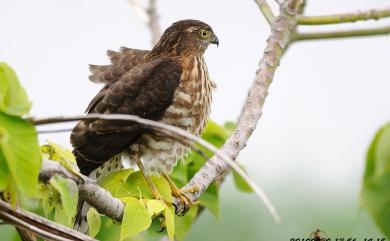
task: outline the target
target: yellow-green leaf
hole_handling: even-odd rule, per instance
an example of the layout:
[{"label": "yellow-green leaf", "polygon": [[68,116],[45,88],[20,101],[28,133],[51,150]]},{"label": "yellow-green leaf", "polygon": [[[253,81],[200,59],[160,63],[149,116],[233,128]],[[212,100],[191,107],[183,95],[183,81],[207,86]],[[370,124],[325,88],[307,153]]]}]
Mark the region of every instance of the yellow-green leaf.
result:
[{"label": "yellow-green leaf", "polygon": [[62,207],[65,214],[68,218],[70,220],[72,220],[76,213],[78,200],[78,186],[73,180],[64,178],[58,176],[54,176],[54,177],[50,179],[50,183],[59,193],[60,194]]},{"label": "yellow-green leaf", "polygon": [[100,215],[96,210],[95,208],[90,208],[87,214],[87,219],[89,230],[89,236],[94,237],[99,233],[101,226],[101,219]]},{"label": "yellow-green leaf", "polygon": [[21,116],[26,115],[29,111],[31,107],[31,104],[29,100],[25,91],[21,85],[14,71],[11,67],[4,63],[0,63],[0,111],[10,115]]},{"label": "yellow-green leaf", "polygon": [[43,155],[48,155],[48,159],[60,162],[66,169],[75,174],[79,175],[80,171],[77,165],[76,160],[74,156],[70,150],[65,147],[62,146],[51,142],[48,142],[48,144],[41,147],[41,152],[42,150]]},{"label": "yellow-green leaf", "polygon": [[131,237],[145,230],[150,226],[152,221],[148,211],[143,203],[139,200],[135,198],[130,197],[127,197],[120,199],[127,204],[126,205],[124,210],[121,228],[120,240],[123,240],[129,237]]},{"label": "yellow-green leaf", "polygon": [[[126,188],[124,189],[117,190],[117,197],[127,197],[129,196],[134,197],[139,197],[141,191],[142,196],[151,199],[153,198],[149,187],[144,177],[140,171],[136,171],[138,172],[131,173],[127,179],[126,184]],[[170,186],[164,178],[160,176],[161,177],[152,176],[151,178],[156,187],[161,195],[168,201],[172,202],[173,198],[172,198]]]},{"label": "yellow-green leaf", "polygon": [[[5,189],[9,181],[9,172],[6,160],[3,153],[2,152],[1,148],[0,151],[0,192]],[[0,131],[1,133],[1,128]]]},{"label": "yellow-green leaf", "polygon": [[99,185],[101,186],[110,192],[113,196],[117,196],[118,190],[119,189],[123,189],[127,179],[130,174],[134,172],[134,170],[132,169],[126,169],[122,170],[116,171],[115,172],[108,174],[110,175],[105,176],[99,181]]},{"label": "yellow-green leaf", "polygon": [[54,218],[55,221],[68,227],[72,227],[73,226],[73,222],[71,218],[70,220],[66,212],[62,206],[60,205],[59,205],[55,207],[55,211]]},{"label": "yellow-green leaf", "polygon": [[154,216],[156,216],[163,212],[166,207],[166,205],[163,201],[159,200],[147,200],[146,205],[147,208],[151,217]]},{"label": "yellow-green leaf", "polygon": [[10,177],[15,184],[15,185],[21,192],[30,196],[34,196],[35,195],[38,182],[38,176],[41,164],[41,157],[36,132],[34,126],[28,122],[18,117],[5,114],[0,112],[0,148],[5,159],[10,173]]},{"label": "yellow-green leaf", "polygon": [[164,210],[165,225],[166,227],[168,236],[171,241],[174,241],[175,229],[174,216],[175,212],[173,207],[166,206],[166,207]]}]

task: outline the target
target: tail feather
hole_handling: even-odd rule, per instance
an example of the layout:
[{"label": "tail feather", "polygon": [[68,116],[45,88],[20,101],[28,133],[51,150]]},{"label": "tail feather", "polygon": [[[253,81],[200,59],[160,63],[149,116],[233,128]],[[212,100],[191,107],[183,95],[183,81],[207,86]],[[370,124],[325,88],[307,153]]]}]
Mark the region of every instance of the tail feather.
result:
[{"label": "tail feather", "polygon": [[74,229],[82,233],[87,234],[89,230],[88,224],[87,221],[87,214],[90,207],[91,207],[87,202],[83,201],[79,201],[78,205],[78,209],[74,225]]}]

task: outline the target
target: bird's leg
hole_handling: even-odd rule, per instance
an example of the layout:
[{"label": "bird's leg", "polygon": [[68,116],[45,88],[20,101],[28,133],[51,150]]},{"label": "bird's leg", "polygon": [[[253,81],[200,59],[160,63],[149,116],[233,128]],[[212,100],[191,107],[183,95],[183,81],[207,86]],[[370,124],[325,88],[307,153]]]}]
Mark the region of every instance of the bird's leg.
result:
[{"label": "bird's leg", "polygon": [[152,195],[154,199],[162,200],[162,197],[157,188],[152,181],[150,177],[146,173],[146,171],[140,159],[136,159],[138,160],[136,162],[140,170],[140,171],[145,179],[151,191]]},{"label": "bird's leg", "polygon": [[182,190],[176,186],[176,185],[173,181],[168,175],[164,173],[162,175],[167,181],[171,189],[172,195],[175,197],[179,198],[184,207],[184,211],[182,212],[182,216],[183,215],[189,210],[192,205],[192,202],[190,198],[188,197],[186,193],[192,193],[198,191],[199,191],[199,189],[195,190],[196,189],[186,190]]}]

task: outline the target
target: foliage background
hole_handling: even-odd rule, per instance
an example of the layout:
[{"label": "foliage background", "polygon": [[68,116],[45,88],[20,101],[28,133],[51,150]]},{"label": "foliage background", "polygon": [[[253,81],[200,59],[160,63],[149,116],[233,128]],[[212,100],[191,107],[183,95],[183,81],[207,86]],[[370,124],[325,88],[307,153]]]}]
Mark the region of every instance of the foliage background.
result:
[{"label": "foliage background", "polygon": [[[286,54],[278,71],[266,102],[263,116],[256,132],[247,147],[239,157],[249,173],[269,194],[284,219],[283,225],[276,225],[255,196],[236,192],[229,178],[222,190],[222,217],[218,222],[206,211],[190,233],[188,240],[285,240],[292,237],[307,237],[316,228],[324,229],[330,237],[380,237],[379,233],[366,213],[359,209],[359,198],[366,151],[375,131],[390,119],[389,105],[390,101],[389,88],[388,58],[390,50],[388,37],[369,38],[300,43],[292,46]],[[100,87],[92,84],[87,80],[87,63],[108,63],[103,53],[107,49],[118,49],[122,44],[130,47],[149,48],[149,32],[138,20],[125,1],[83,0],[54,1],[50,0],[2,0],[0,51],[0,60],[7,61],[16,71],[30,98],[34,102],[32,114],[39,116],[77,114],[81,112]],[[212,118],[221,123],[235,119],[245,98],[268,34],[269,28],[253,1],[220,0],[216,1],[199,0],[195,1],[161,0],[159,4],[162,27],[166,28],[171,22],[185,18],[196,18],[211,23],[221,42],[219,49],[210,48],[206,56],[211,75],[218,85],[214,100]],[[389,5],[387,0],[310,0],[306,12],[311,15],[345,12]],[[68,146],[68,135],[53,135],[41,137]],[[0,229],[2,240],[13,240],[13,234],[8,227],[1,225]],[[342,26],[351,28],[366,26],[366,22]]]}]

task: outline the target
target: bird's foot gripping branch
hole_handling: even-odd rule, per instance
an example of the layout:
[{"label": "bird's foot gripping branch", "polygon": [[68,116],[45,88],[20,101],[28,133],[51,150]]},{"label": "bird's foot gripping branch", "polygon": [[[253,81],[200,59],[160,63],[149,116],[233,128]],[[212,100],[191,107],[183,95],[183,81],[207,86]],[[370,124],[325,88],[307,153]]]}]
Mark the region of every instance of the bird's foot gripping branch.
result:
[{"label": "bird's foot gripping branch", "polygon": [[[0,103],[0,139],[1,143],[0,160],[0,189],[3,199],[15,206],[24,207],[29,206],[40,207],[34,211],[48,219],[20,210],[11,213],[8,205],[2,202],[0,210],[0,218],[6,222],[14,225],[24,232],[34,233],[31,237],[36,236],[52,240],[94,240],[94,239],[69,229],[73,224],[77,209],[78,197],[86,201],[93,207],[88,211],[87,220],[89,227],[89,235],[101,237],[99,232],[103,222],[105,231],[114,229],[118,240],[135,235],[146,230],[145,235],[156,235],[155,231],[162,230],[159,235],[167,234],[171,239],[182,240],[196,218],[199,211],[206,208],[216,216],[219,216],[219,197],[217,184],[211,185],[206,191],[199,203],[195,203],[184,217],[175,216],[171,186],[164,177],[153,177],[152,180],[165,201],[155,200],[147,184],[139,171],[132,169],[119,170],[101,179],[98,183],[80,174],[74,156],[69,150],[54,143],[48,143],[40,148],[38,144],[36,128],[29,121],[24,119],[30,105],[23,89],[20,85],[14,72],[7,65],[1,64],[0,75],[2,87],[0,91],[6,101]],[[178,186],[184,186],[188,181],[205,162],[205,156],[209,156],[213,153],[201,146],[196,146],[197,152],[194,152],[176,166],[170,176],[174,183]],[[229,123],[224,127],[210,121],[203,136],[208,141],[217,146],[222,145],[232,130],[233,125]],[[248,191],[245,181],[239,178],[236,183],[239,189]],[[21,204],[20,200],[26,200],[25,195],[29,197],[28,201]],[[55,224],[47,219],[55,220]]]}]

